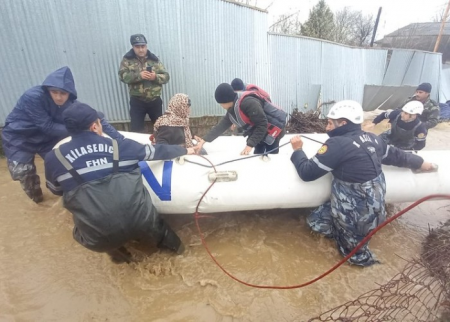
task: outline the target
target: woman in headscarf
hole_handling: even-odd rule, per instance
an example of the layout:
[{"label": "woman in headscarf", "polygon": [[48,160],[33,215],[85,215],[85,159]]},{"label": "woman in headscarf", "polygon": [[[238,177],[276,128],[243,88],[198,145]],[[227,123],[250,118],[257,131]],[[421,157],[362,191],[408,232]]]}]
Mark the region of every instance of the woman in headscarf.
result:
[{"label": "woman in headscarf", "polygon": [[154,125],[153,142],[157,144],[181,145],[187,148],[193,147],[192,136],[189,126],[189,122],[190,108],[191,104],[188,95],[179,93],[175,95],[170,99],[167,111],[160,117],[159,117]]}]

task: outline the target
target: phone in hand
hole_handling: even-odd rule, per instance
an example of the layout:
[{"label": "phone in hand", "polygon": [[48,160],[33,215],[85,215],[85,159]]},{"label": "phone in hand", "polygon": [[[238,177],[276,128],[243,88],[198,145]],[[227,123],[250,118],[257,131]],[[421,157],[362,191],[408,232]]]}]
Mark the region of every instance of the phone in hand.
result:
[{"label": "phone in hand", "polygon": [[146,69],[146,71],[151,72],[152,72],[152,66],[147,66]]}]

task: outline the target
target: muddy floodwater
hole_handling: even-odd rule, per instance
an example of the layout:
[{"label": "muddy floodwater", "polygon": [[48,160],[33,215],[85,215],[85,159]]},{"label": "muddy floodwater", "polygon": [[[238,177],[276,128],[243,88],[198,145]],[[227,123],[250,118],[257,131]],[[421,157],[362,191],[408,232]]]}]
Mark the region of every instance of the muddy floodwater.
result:
[{"label": "muddy floodwater", "polygon": [[[73,222],[69,213],[62,208],[61,199],[43,188],[45,201],[38,205],[27,199],[18,182],[12,182],[4,159],[0,159],[0,321],[271,321],[304,321],[373,289],[388,281],[406,265],[405,260],[418,256],[424,236],[430,227],[435,227],[450,217],[450,203],[446,201],[430,201],[411,211],[376,234],[371,242],[371,248],[382,264],[364,269],[346,264],[323,279],[305,288],[289,290],[259,289],[240,284],[225,275],[210,258],[201,243],[193,215],[164,216],[186,245],[186,252],[179,256],[155,249],[143,249],[136,245],[131,245],[131,251],[138,261],[129,265],[114,265],[106,255],[87,251],[72,239]],[[216,214],[199,220],[210,249],[222,265],[237,278],[253,284],[283,286],[303,283],[326,271],[341,259],[332,241],[310,233],[305,222],[309,209],[292,209]],[[450,149],[450,125],[443,123],[429,132],[426,150]],[[38,171],[44,181],[42,160],[37,159]],[[398,204],[390,209],[399,210],[409,204]],[[375,129],[379,132],[383,129],[384,122]]]}]

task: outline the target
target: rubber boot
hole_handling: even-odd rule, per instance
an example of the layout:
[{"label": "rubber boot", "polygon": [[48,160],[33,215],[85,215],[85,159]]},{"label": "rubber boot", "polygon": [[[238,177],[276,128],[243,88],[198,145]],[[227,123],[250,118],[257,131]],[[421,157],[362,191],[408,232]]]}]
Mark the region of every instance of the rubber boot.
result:
[{"label": "rubber boot", "polygon": [[132,261],[132,256],[130,252],[124,247],[123,246],[119,248],[108,252],[107,253],[110,257],[111,261],[116,264],[129,263]]},{"label": "rubber boot", "polygon": [[157,247],[160,248],[164,248],[169,249],[175,252],[179,255],[183,253],[185,249],[184,245],[180,239],[177,235],[169,226],[165,225],[166,226],[164,234],[162,240],[158,243]]}]

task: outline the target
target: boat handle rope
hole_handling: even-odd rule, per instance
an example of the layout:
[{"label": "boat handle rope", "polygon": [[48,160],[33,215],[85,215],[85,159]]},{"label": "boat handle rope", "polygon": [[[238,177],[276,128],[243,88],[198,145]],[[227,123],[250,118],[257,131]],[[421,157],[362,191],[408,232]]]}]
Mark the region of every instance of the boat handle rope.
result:
[{"label": "boat handle rope", "polygon": [[[277,147],[262,154],[256,154],[249,156],[239,158],[226,161],[213,165],[208,159],[208,162],[212,164],[211,165],[203,164],[193,161],[184,158],[184,161],[193,164],[208,168],[212,168],[226,164],[234,162],[261,156],[266,156],[272,152],[276,150],[289,144],[290,144],[290,141],[289,141]],[[324,143],[320,141],[311,138],[303,135],[299,135],[302,137],[323,145]]]},{"label": "boat handle rope", "polygon": [[[388,219],[373,230],[345,257],[332,267],[320,275],[306,282],[300,284],[283,286],[271,285],[260,285],[246,282],[236,277],[223,267],[214,256],[209,249],[199,223],[199,218],[214,218],[213,216],[209,215],[200,214],[198,209],[201,202],[211,188],[215,184],[216,180],[214,180],[202,195],[197,204],[194,216],[197,229],[203,246],[208,254],[217,266],[229,277],[239,283],[250,287],[264,289],[296,289],[305,287],[318,281],[331,273],[346,262],[351,257],[376,233],[381,229],[407,212],[425,201],[432,199],[450,199],[450,194],[433,194],[419,199],[407,207],[397,213],[392,217]],[[210,163],[215,172],[217,171],[211,161],[205,157],[201,156]]]}]

